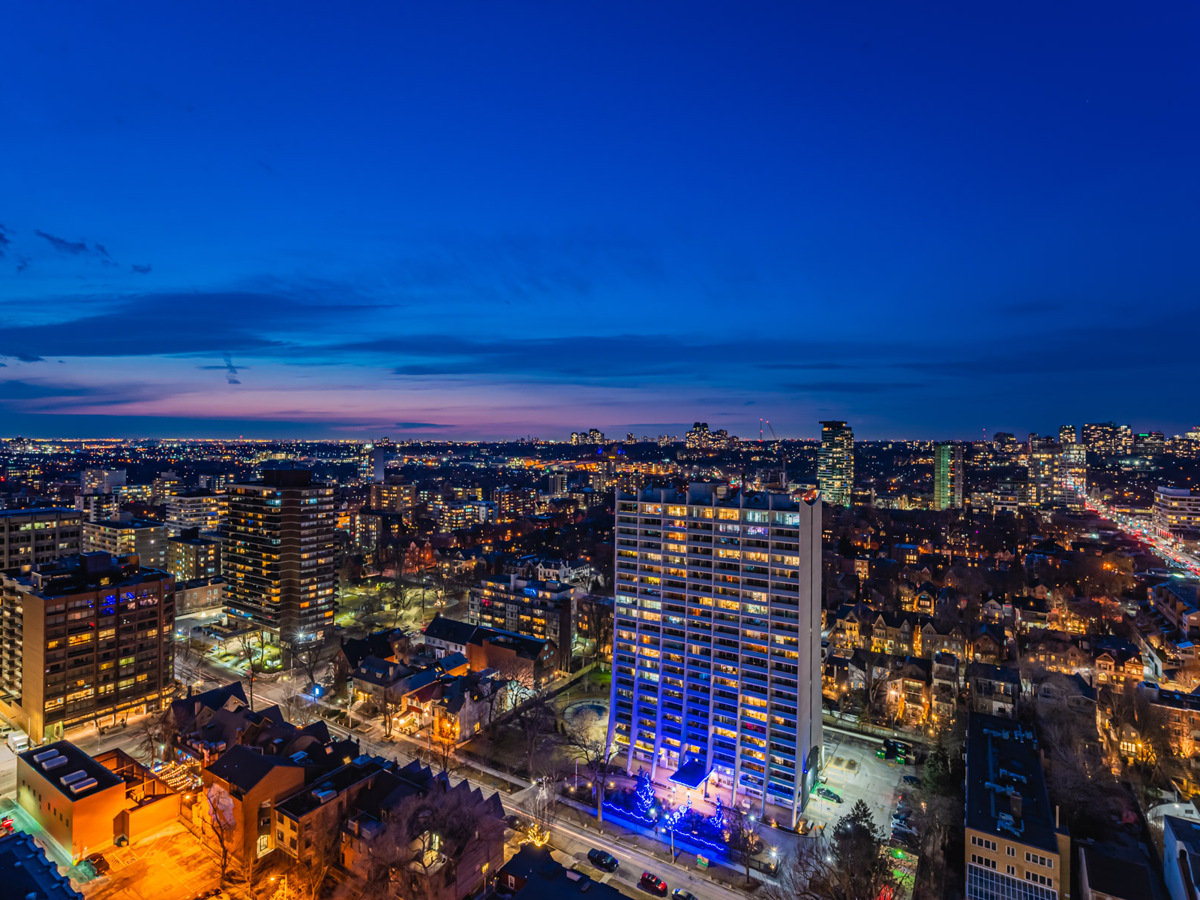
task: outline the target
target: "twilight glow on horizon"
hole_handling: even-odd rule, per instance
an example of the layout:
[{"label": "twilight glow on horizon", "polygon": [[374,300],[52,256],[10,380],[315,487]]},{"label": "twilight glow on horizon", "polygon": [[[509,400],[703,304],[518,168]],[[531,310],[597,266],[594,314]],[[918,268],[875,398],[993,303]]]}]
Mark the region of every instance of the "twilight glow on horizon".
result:
[{"label": "twilight glow on horizon", "polygon": [[1176,434],[1197,423],[1200,361],[1191,344],[1200,304],[1200,7],[1180,0],[1140,9],[1114,3],[973,5],[645,4],[20,4],[8,10],[0,38],[4,123],[0,138],[0,436],[557,437],[596,426],[612,435],[681,433],[697,419],[748,437],[764,415],[784,437],[818,437],[820,419],[849,419],[858,437],[968,438],[1112,419]]}]

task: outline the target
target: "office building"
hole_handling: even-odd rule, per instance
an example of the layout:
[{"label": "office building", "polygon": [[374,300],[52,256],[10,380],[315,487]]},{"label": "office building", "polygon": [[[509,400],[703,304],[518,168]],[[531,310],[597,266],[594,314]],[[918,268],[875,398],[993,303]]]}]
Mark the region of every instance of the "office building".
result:
[{"label": "office building", "polygon": [[818,487],[823,499],[832,506],[849,506],[854,480],[853,431],[844,421],[822,421],[822,435],[818,458]]},{"label": "office building", "polygon": [[119,515],[119,504],[118,497],[111,493],[94,493],[90,494],[80,494],[75,497],[75,508],[81,511],[84,521],[93,523],[117,519]]},{"label": "office building", "polygon": [[939,510],[962,508],[963,504],[964,482],[964,467],[963,446],[955,442],[939,442],[934,446],[934,509]]},{"label": "office building", "polygon": [[0,510],[0,570],[24,568],[51,561],[61,556],[80,552],[82,514],[79,510],[60,508],[29,509]]},{"label": "office building", "polygon": [[966,854],[966,900],[1054,900],[1070,893],[1070,837],[1065,827],[1058,827],[1056,811],[1051,807],[1035,735],[1011,719],[978,713],[970,714],[967,739]]},{"label": "office building", "polygon": [[142,567],[130,557],[115,559],[102,553],[66,557],[34,567],[28,574],[2,576],[0,599],[0,685],[7,699],[0,702],[0,708],[37,743],[53,730],[95,721],[158,709],[169,694],[173,675],[174,585],[167,572]]},{"label": "office building", "polygon": [[228,499],[226,495],[206,490],[199,490],[178,493],[167,498],[166,503],[167,512],[166,521],[172,535],[177,535],[186,530],[195,529],[204,532],[216,532],[220,527],[228,507]]},{"label": "office building", "polygon": [[570,584],[521,578],[515,575],[483,579],[478,587],[472,589],[469,596],[469,623],[553,641],[558,649],[557,669],[569,672],[574,639],[574,598],[576,589]]},{"label": "office building", "polygon": [[1164,434],[1160,431],[1152,431],[1150,432],[1138,433],[1133,436],[1133,452],[1140,456],[1155,456],[1162,455],[1166,449],[1166,442]]},{"label": "office building", "polygon": [[333,487],[313,480],[311,471],[282,469],[265,471],[262,481],[231,485],[222,558],[229,612],[260,628],[288,647],[320,640],[332,629],[335,585]]},{"label": "office building", "polygon": [[1076,426],[1072,425],[1065,425],[1060,427],[1059,432],[1059,443],[1065,447],[1077,443],[1078,439]]},{"label": "office building", "polygon": [[746,493],[715,484],[692,484],[686,492],[650,488],[637,495],[617,493],[615,612],[610,738],[626,748],[629,771],[645,766],[656,781],[666,778],[692,791],[707,783],[728,801],[750,799],[756,809],[794,824],[813,790],[822,746],[821,701],[821,503],[780,494]]},{"label": "office building", "polygon": [[167,559],[167,545],[169,534],[168,527],[160,523],[145,521],[109,521],[82,523],[82,551],[86,553],[99,552],[114,556],[125,556],[137,554],[142,565],[149,568],[165,568]]},{"label": "office building", "polygon": [[220,545],[218,541],[200,537],[198,528],[185,529],[179,536],[168,538],[166,568],[179,582],[188,582],[200,579],[210,579],[219,576],[221,572],[220,559]]}]

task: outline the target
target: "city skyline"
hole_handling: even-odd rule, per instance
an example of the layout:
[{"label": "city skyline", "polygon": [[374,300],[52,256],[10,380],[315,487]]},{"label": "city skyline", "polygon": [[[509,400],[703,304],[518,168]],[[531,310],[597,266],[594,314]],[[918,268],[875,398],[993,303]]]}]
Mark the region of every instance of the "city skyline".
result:
[{"label": "city skyline", "polygon": [[1107,418],[1177,434],[1196,424],[1189,391],[1197,364],[1162,344],[1194,304],[1200,277],[1188,251],[1200,234],[1197,126],[1186,113],[1198,85],[1189,45],[1200,11],[1178,3],[1126,16],[1117,7],[946,9],[918,16],[877,3],[868,13],[759,7],[733,18],[716,6],[536,10],[371,10],[355,16],[304,4],[243,10],[235,23],[202,11],[136,5],[56,17],[34,6],[15,10],[1,45],[15,84],[0,175],[0,417],[8,434],[50,436],[552,438],[593,425],[614,435],[680,433],[698,419],[748,438],[766,416],[781,437],[817,437],[820,419],[846,419],[860,438],[969,439]]}]

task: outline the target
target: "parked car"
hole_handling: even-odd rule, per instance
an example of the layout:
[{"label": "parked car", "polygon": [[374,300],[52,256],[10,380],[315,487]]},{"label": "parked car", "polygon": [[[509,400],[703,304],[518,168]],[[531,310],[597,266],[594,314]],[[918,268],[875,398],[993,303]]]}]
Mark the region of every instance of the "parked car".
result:
[{"label": "parked car", "polygon": [[509,814],[504,817],[504,822],[508,827],[517,832],[523,832],[525,828],[525,824],[516,814]]},{"label": "parked car", "polygon": [[902,777],[905,784],[916,786],[921,784],[921,780],[919,777],[912,775],[906,775]]},{"label": "parked car", "polygon": [[665,881],[648,872],[643,872],[639,884],[642,889],[657,896],[666,897],[668,894],[668,887]]},{"label": "parked car", "polygon": [[892,824],[891,837],[905,837],[910,836],[916,839],[917,833],[915,828],[909,824]]},{"label": "parked car", "polygon": [[673,900],[697,900],[696,896],[691,892],[681,888],[677,888],[672,895]]},{"label": "parked car", "polygon": [[102,854],[98,853],[93,853],[85,858],[85,861],[89,863],[98,877],[107,874],[110,870],[110,864]]},{"label": "parked car", "polygon": [[838,803],[843,803],[842,798],[837,794],[827,788],[821,787],[823,788],[818,788],[816,792],[817,796],[828,801]]},{"label": "parked car", "polygon": [[604,871],[611,872],[615,871],[619,865],[619,861],[609,853],[598,849],[593,848],[588,852],[587,856],[590,863],[596,867]]}]

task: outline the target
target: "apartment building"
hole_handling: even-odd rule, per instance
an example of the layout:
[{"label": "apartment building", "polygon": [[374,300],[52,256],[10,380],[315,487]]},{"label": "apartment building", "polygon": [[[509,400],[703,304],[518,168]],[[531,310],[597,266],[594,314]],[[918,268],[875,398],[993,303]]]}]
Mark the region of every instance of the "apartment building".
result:
[{"label": "apartment building", "polygon": [[190,529],[196,529],[203,532],[214,532],[219,529],[228,509],[228,499],[227,495],[205,490],[197,490],[176,494],[168,497],[166,502],[167,514],[166,522],[173,536]]},{"label": "apartment building", "polygon": [[1065,827],[1059,827],[1056,810],[1051,808],[1035,734],[1011,720],[974,712],[969,719],[967,743],[967,789],[965,822],[966,900],[1057,900],[1070,894],[1070,837]]},{"label": "apartment building", "polygon": [[114,559],[105,553],[66,557],[34,567],[28,574],[0,575],[0,686],[7,698],[0,706],[37,743],[53,729],[59,732],[74,725],[158,709],[169,694],[173,673],[174,583],[166,572],[142,567],[131,557]]},{"label": "apartment building", "polygon": [[1159,486],[1156,491],[1152,514],[1152,521],[1155,532],[1161,537],[1189,542],[1200,542],[1200,490]]},{"label": "apartment building", "polygon": [[80,549],[82,514],[79,510],[60,508],[0,510],[0,569],[25,568],[52,561],[60,556],[78,553]]},{"label": "apartment building", "polygon": [[636,495],[617,492],[614,660],[609,737],[627,749],[627,769],[647,764],[653,778],[671,778],[691,789],[707,782],[737,799],[752,798],[761,812],[794,822],[804,808],[815,780],[822,744],[821,707],[821,505],[816,494],[800,500],[782,494],[746,493],[718,484],[692,484],[685,492],[650,488]]},{"label": "apartment building", "polygon": [[218,541],[200,537],[198,529],[191,528],[168,540],[166,566],[167,570],[180,582],[188,582],[200,579],[211,579],[220,575],[220,545]]},{"label": "apartment building", "polygon": [[574,598],[576,589],[571,585],[555,581],[541,581],[511,575],[483,579],[478,587],[471,590],[469,597],[469,623],[553,641],[558,649],[557,669],[569,672],[574,638]]},{"label": "apartment building", "polygon": [[82,523],[82,552],[87,553],[103,553],[112,556],[125,556],[136,554],[143,566],[161,569],[166,568],[169,531],[166,525],[145,521],[107,521]]},{"label": "apartment building", "polygon": [[313,480],[310,470],[267,470],[262,481],[230,485],[229,513],[223,539],[222,564],[230,613],[256,625],[287,646],[319,641],[332,629],[335,584],[333,487]]},{"label": "apartment building", "polygon": [[818,457],[818,485],[824,500],[834,506],[849,506],[854,483],[854,439],[852,430],[845,421],[821,421],[822,434]]}]

